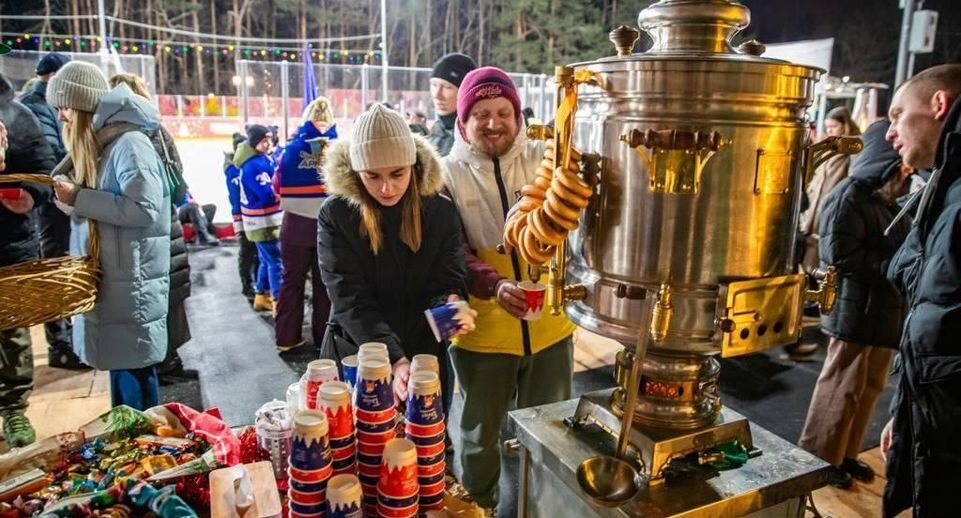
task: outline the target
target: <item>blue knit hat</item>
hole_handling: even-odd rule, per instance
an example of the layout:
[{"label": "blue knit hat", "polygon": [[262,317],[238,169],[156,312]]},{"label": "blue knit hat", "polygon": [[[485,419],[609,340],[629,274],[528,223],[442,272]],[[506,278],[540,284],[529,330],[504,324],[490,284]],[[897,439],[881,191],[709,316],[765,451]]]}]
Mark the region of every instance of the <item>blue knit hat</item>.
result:
[{"label": "blue knit hat", "polygon": [[66,55],[55,52],[50,52],[41,58],[38,63],[36,69],[36,73],[39,75],[44,75],[56,72],[64,65],[70,61],[70,58]]}]

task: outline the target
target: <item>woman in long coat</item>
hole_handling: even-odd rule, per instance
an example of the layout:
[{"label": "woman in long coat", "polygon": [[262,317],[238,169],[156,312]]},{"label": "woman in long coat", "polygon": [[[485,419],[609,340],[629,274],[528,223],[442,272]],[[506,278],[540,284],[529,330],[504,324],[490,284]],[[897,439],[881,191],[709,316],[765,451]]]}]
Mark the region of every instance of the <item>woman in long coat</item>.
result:
[{"label": "woman in long coat", "polygon": [[80,62],[71,62],[63,67],[51,81],[48,91],[51,104],[57,107],[65,126],[66,143],[70,159],[59,166],[53,174],[67,177],[54,184],[58,202],[72,217],[71,250],[72,255],[87,255],[89,248],[88,220],[95,224],[99,237],[101,277],[96,305],[91,311],[74,318],[74,348],[83,362],[97,369],[110,371],[112,404],[144,409],[159,403],[159,387],[155,366],[163,360],[167,349],[167,326],[170,256],[170,196],[162,163],[149,138],[159,125],[159,113],[148,101],[136,95],[125,84],[108,91],[107,81],[96,66]]}]

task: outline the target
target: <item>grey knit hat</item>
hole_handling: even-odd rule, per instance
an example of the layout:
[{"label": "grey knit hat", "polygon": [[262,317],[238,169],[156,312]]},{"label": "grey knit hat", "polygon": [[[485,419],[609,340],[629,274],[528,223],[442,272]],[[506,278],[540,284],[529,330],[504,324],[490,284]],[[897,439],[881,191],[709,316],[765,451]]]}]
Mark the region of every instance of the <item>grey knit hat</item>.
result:
[{"label": "grey knit hat", "polygon": [[65,108],[94,113],[102,97],[110,91],[107,80],[99,68],[91,64],[77,61],[71,61],[63,66],[49,82],[47,90],[47,101],[53,108]]},{"label": "grey knit hat", "polygon": [[381,168],[410,166],[416,162],[416,151],[413,136],[408,126],[400,114],[378,103],[357,118],[351,131],[349,152],[352,169],[356,171],[368,171]]}]

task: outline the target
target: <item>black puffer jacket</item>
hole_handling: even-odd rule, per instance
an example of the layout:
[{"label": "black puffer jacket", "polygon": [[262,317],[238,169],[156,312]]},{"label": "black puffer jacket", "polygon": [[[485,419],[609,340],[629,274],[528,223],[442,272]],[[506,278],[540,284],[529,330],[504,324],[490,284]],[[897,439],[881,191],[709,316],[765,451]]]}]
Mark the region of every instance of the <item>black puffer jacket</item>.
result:
[{"label": "black puffer jacket", "polygon": [[380,208],[384,241],[381,251],[375,256],[371,251],[368,238],[360,234],[361,220],[359,206],[364,203],[364,189],[358,173],[351,169],[349,155],[349,143],[345,140],[338,141],[329,151],[326,165],[328,192],[335,195],[328,198],[322,206],[318,218],[318,251],[321,273],[332,303],[330,322],[322,347],[321,356],[338,358],[356,352],[357,345],[370,341],[387,343],[392,362],[421,353],[442,356],[445,346],[436,341],[424,316],[424,311],[455,293],[466,299],[466,269],[462,248],[460,221],[456,208],[451,200],[439,194],[442,182],[440,162],[429,143],[415,135],[420,173],[417,178],[422,196],[423,241],[418,252],[411,251],[400,239],[400,207]]},{"label": "black puffer jacket", "polygon": [[450,152],[453,146],[455,140],[456,122],[456,113],[438,118],[435,122],[427,136],[428,141],[433,145],[441,157],[446,157]]},{"label": "black puffer jacket", "polygon": [[888,275],[909,300],[909,313],[905,324],[895,368],[899,375],[896,395],[892,401],[893,435],[886,468],[888,482],[884,495],[884,516],[893,516],[912,506],[915,518],[957,516],[957,492],[961,485],[961,332],[961,100],[955,100],[944,125],[936,156],[936,172],[929,180],[927,198],[918,209],[918,215],[907,240],[893,260]]},{"label": "black puffer jacket", "polygon": [[[0,119],[6,127],[8,136],[8,147],[6,155],[6,174],[25,173],[49,174],[56,164],[52,151],[41,133],[39,122],[29,109],[14,99],[14,91],[10,82],[0,74]],[[0,204],[0,265],[7,265],[32,259],[37,257],[39,245],[28,215],[14,214]],[[50,189],[39,184],[25,184],[20,186],[33,198],[35,207],[49,200],[51,193]],[[16,187],[15,184],[2,184],[1,187]]]},{"label": "black puffer jacket", "polygon": [[819,257],[821,265],[833,265],[838,271],[838,297],[834,311],[821,317],[821,328],[827,334],[855,344],[897,348],[906,307],[902,297],[885,276],[891,259],[910,231],[910,218],[903,218],[886,237],[883,233],[900,209],[896,204],[884,201],[873,193],[900,170],[901,159],[890,143],[884,141],[889,122],[880,121],[870,126],[863,136],[865,147],[851,162],[851,175],[840,182],[825,199],[820,216],[819,233]]},{"label": "black puffer jacket", "polygon": [[191,334],[186,316],[185,301],[191,294],[190,270],[187,249],[183,234],[183,229],[178,217],[176,208],[172,207],[170,242],[170,288],[168,305],[168,349],[175,350],[191,339]]},{"label": "black puffer jacket", "polygon": [[20,97],[20,102],[29,108],[38,119],[43,136],[50,146],[58,163],[67,154],[63,142],[62,129],[59,120],[57,111],[47,103],[46,98],[47,82],[38,80],[34,85],[32,91],[26,93]]}]

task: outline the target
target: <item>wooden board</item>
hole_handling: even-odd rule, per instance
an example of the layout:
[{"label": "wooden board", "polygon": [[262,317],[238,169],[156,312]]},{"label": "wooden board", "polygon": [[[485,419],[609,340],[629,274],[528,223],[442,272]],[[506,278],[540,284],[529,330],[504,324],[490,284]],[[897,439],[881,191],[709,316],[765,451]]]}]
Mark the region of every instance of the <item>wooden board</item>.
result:
[{"label": "wooden board", "polygon": [[213,471],[209,476],[211,492],[211,518],[280,518],[282,511],[281,503],[277,489],[272,466],[269,460],[245,465],[250,476],[254,492],[254,504],[242,515],[238,514],[234,501],[233,468],[224,468]]}]

